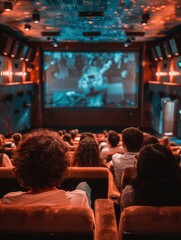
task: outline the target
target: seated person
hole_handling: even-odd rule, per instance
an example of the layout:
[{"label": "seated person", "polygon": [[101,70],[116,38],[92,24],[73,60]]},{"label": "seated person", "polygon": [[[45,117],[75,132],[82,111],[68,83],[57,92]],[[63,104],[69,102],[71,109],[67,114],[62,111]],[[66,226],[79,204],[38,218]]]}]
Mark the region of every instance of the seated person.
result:
[{"label": "seated person", "polygon": [[72,165],[74,166],[83,167],[107,167],[106,163],[100,158],[99,152],[99,148],[97,142],[91,137],[85,137],[79,144],[76,149],[73,157],[73,161]]},{"label": "seated person", "polygon": [[122,144],[125,151],[124,155],[120,153],[116,153],[112,156],[112,160],[110,164],[110,168],[112,171],[114,175],[115,182],[118,189],[120,190],[121,179],[123,170],[128,167],[136,167],[137,161],[137,157],[141,148],[141,147],[143,140],[143,132],[137,128],[133,127],[128,127],[130,128],[127,128],[122,131]]},{"label": "seated person", "polygon": [[152,145],[148,145],[142,148],[139,155],[137,165],[137,177],[133,180],[132,185],[128,185],[123,189],[121,197],[121,204],[122,208],[124,208],[132,205],[165,206],[173,206],[181,205],[181,181],[178,163],[170,150],[166,147],[158,143]]},{"label": "seated person", "polygon": [[13,166],[12,162],[10,158],[6,153],[6,148],[2,147],[4,146],[4,137],[3,139],[2,135],[0,135],[0,167],[9,167]]},{"label": "seated person", "polygon": [[[52,131],[44,129],[40,129],[26,134],[18,145],[14,152],[13,158],[15,166],[14,170],[18,180],[21,185],[30,190],[26,192],[21,191],[15,192],[11,192],[5,195],[1,200],[1,204],[29,205],[39,205],[44,204],[51,205],[74,206],[89,207],[88,195],[90,197],[90,191],[89,186],[85,183],[79,183],[79,189],[72,191],[67,191],[61,190],[56,188],[56,185],[66,172],[69,165],[67,158],[67,152],[68,148],[57,132]],[[86,191],[79,190],[80,188],[89,190],[86,195]]]},{"label": "seated person", "polygon": [[155,144],[160,142],[159,141],[157,137],[151,135],[146,135],[148,136],[145,136],[143,141],[142,144],[141,148],[142,146],[142,148],[147,145],[151,144]]},{"label": "seated person", "polygon": [[124,153],[124,151],[123,147],[119,145],[120,141],[120,137],[118,133],[112,130],[111,129],[108,133],[108,139],[107,137],[108,146],[102,149],[102,151],[100,153],[100,157],[108,162],[107,156],[112,155],[116,153]]},{"label": "seated person", "polygon": [[72,143],[71,135],[69,133],[65,133],[62,138],[63,138],[63,139],[68,145],[69,146],[73,146],[73,141]]}]

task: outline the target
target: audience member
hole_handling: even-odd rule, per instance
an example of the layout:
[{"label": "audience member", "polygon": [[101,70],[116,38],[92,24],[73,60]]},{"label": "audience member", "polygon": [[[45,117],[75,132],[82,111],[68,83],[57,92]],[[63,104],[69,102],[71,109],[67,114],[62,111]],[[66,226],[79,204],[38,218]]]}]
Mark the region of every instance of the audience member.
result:
[{"label": "audience member", "polygon": [[160,143],[159,142],[158,138],[152,135],[148,135],[146,136],[145,136],[143,141],[142,144],[141,148],[142,148],[147,145],[152,144]]},{"label": "audience member", "polygon": [[52,205],[57,204],[65,206],[76,206],[89,207],[89,203],[85,192],[79,189],[86,187],[89,191],[87,193],[90,197],[90,190],[85,182],[78,185],[78,189],[68,192],[56,188],[56,185],[63,176],[67,171],[68,164],[67,157],[67,146],[61,138],[58,133],[50,130],[44,129],[40,129],[31,132],[25,135],[15,150],[13,158],[15,165],[15,173],[21,185],[29,189],[29,191],[25,192],[20,191],[16,192],[11,192],[5,195],[1,200],[3,204],[29,205],[34,205],[45,204]]},{"label": "audience member", "polygon": [[147,205],[158,206],[181,205],[181,182],[178,164],[171,151],[166,147],[160,144],[146,145],[140,152],[138,159],[137,166],[137,175],[135,179],[132,184],[132,186],[128,185],[123,189],[121,199],[121,204],[123,208],[132,205]]},{"label": "audience member", "polygon": [[93,138],[95,140],[94,136],[92,132],[85,132],[81,133],[79,141],[80,143],[84,138],[89,137]]},{"label": "audience member", "polygon": [[67,143],[68,143],[69,146],[73,146],[73,144],[71,136],[69,133],[65,133],[62,138],[63,138],[63,140]]},{"label": "audience member", "polygon": [[107,167],[106,163],[100,158],[99,152],[99,148],[97,142],[91,137],[85,137],[85,138],[81,140],[75,151],[75,153],[73,159],[73,166],[84,167]]},{"label": "audience member", "polygon": [[21,141],[23,136],[22,135],[21,133],[17,132],[13,134],[12,133],[12,138],[14,142],[15,146],[17,146],[20,141]]},{"label": "audience member", "polygon": [[128,127],[130,128],[127,128],[122,131],[122,144],[125,151],[125,153],[123,154],[117,153],[112,156],[112,160],[110,166],[110,168],[113,173],[115,181],[116,187],[117,185],[118,190],[120,190],[120,186],[122,174],[123,170],[128,167],[136,167],[137,162],[137,158],[139,151],[140,151],[144,136],[143,137],[143,132],[137,128],[133,127]]},{"label": "audience member", "polygon": [[12,162],[8,155],[4,152],[7,150],[3,147],[4,143],[4,139],[0,134],[0,167],[9,167],[13,166]]},{"label": "audience member", "polygon": [[107,147],[104,147],[100,153],[100,157],[106,161],[107,162],[111,160],[111,157],[110,158],[109,160],[108,157],[113,155],[113,154],[118,153],[124,153],[124,150],[122,146],[119,146],[120,142],[120,137],[118,133],[112,130],[111,129],[108,133],[107,141],[108,145]]}]

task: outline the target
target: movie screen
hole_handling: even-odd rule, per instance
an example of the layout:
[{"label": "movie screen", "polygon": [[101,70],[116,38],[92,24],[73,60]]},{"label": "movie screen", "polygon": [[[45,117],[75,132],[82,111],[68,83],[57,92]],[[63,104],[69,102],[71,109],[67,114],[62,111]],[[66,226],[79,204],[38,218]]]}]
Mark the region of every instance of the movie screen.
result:
[{"label": "movie screen", "polygon": [[80,52],[56,52],[44,51],[44,67],[43,71],[44,87],[44,107],[53,108],[51,107],[60,108],[134,108],[138,107],[139,76],[139,53],[137,52]]}]

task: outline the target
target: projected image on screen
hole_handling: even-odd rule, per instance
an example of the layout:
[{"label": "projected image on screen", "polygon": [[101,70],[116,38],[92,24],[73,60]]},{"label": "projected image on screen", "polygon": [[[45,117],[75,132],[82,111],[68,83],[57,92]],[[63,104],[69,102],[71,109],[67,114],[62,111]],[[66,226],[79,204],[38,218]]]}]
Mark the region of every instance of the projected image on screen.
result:
[{"label": "projected image on screen", "polygon": [[45,107],[72,108],[108,108],[137,107],[138,103],[138,81],[139,57],[137,52],[93,52],[89,53],[81,52],[44,52],[44,99]]}]

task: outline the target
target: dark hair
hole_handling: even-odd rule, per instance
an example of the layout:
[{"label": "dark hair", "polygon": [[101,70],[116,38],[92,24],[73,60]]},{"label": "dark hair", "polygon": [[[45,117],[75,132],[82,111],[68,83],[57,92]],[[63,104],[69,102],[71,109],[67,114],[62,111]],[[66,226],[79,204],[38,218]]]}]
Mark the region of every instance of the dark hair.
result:
[{"label": "dark hair", "polygon": [[133,127],[131,127],[124,129],[122,132],[122,140],[124,145],[126,146],[127,150],[127,151],[132,152],[139,152],[141,148],[142,143],[144,138],[143,132],[137,128]]},{"label": "dark hair", "polygon": [[75,138],[77,134],[75,130],[70,130],[69,133],[70,134],[72,139],[76,139]]},{"label": "dark hair", "polygon": [[17,132],[18,133],[14,133],[12,136],[13,139],[16,146],[17,146],[20,141],[22,138],[23,137],[22,134]]},{"label": "dark hair", "polygon": [[65,133],[63,136],[63,140],[68,143],[68,144],[72,146],[73,144],[71,136],[69,133]]},{"label": "dark hair", "polygon": [[148,145],[142,148],[138,157],[137,168],[137,175],[135,181],[134,180],[133,185],[135,196],[135,204],[152,205],[174,205],[181,204],[181,184],[180,180],[179,167],[177,162],[174,156],[170,150],[166,147],[160,144],[155,144],[151,145]]},{"label": "dark hair", "polygon": [[68,149],[66,145],[57,132],[52,131],[47,129],[39,129],[26,134],[18,145],[14,152],[13,157],[14,162],[15,166],[15,172],[18,179],[21,184],[26,187],[33,188],[42,189],[40,188],[50,187],[54,186],[56,182],[63,176],[68,166],[67,153],[66,155]]},{"label": "dark hair", "polygon": [[84,138],[89,137],[93,138],[95,140],[94,136],[92,132],[85,132],[81,133],[79,142],[81,142]]},{"label": "dark hair", "polygon": [[116,132],[112,130],[111,129],[108,133],[108,140],[110,144],[112,147],[116,147],[118,144],[120,140],[120,137],[117,132]]},{"label": "dark hair", "polygon": [[151,144],[155,144],[160,142],[159,141],[157,137],[151,135],[146,135],[148,136],[145,136],[143,141],[142,144],[141,148],[142,146],[142,148],[147,145]]},{"label": "dark hair", "polygon": [[92,167],[97,166],[106,166],[106,165],[102,159],[100,157],[99,152],[99,148],[97,143],[94,139],[90,137],[86,137],[80,142],[75,151],[73,162],[73,166],[85,167],[88,166]]}]

